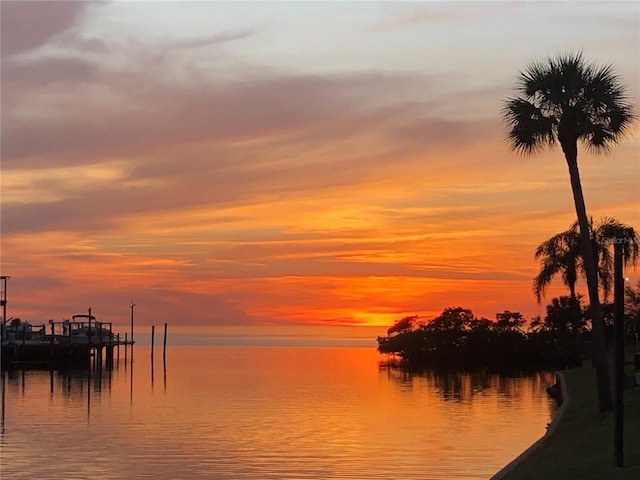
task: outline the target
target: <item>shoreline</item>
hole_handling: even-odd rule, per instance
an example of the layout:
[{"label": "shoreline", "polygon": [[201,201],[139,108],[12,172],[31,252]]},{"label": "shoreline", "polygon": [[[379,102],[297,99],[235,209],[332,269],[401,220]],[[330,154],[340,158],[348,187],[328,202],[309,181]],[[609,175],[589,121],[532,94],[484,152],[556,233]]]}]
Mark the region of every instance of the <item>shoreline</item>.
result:
[{"label": "shoreline", "polygon": [[558,410],[549,424],[545,433],[536,441],[492,476],[489,480],[501,480],[522,463],[533,453],[541,447],[544,441],[554,433],[565,412],[570,400],[565,377],[562,372],[556,370],[555,374],[556,378],[556,382],[560,384],[562,402]]},{"label": "shoreline", "polygon": [[[623,433],[624,453],[623,466],[617,466],[614,456],[614,411],[599,412],[597,408],[598,402],[596,382],[593,366],[586,365],[582,367],[561,372],[566,381],[565,389],[571,397],[558,420],[553,423],[554,429],[521,455],[491,478],[505,480],[537,480],[551,478],[593,480],[628,480],[640,478],[640,395],[640,387],[629,384],[624,390],[624,424]],[[629,377],[633,370],[630,364],[627,373]]]}]

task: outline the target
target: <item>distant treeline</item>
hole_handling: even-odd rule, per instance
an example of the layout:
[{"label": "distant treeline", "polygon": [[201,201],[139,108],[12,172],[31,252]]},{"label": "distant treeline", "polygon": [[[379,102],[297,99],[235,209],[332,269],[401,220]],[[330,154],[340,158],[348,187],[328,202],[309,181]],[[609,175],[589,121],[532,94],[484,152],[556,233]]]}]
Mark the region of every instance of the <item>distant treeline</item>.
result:
[{"label": "distant treeline", "polygon": [[[415,315],[398,320],[388,331],[387,336],[378,337],[378,351],[383,354],[390,354],[405,367],[468,369],[487,368],[498,371],[513,370],[531,371],[535,370],[579,366],[583,360],[591,358],[592,343],[591,332],[588,327],[589,309],[582,307],[580,296],[573,298],[567,296],[553,299],[548,306],[546,318],[536,317],[527,323],[521,313],[506,311],[496,314],[495,321],[484,318],[476,318],[471,310],[459,307],[445,309],[439,316],[427,321]],[[611,330],[613,319],[613,308],[605,306],[605,322]],[[632,338],[636,319],[629,316],[628,321],[630,338]]]}]

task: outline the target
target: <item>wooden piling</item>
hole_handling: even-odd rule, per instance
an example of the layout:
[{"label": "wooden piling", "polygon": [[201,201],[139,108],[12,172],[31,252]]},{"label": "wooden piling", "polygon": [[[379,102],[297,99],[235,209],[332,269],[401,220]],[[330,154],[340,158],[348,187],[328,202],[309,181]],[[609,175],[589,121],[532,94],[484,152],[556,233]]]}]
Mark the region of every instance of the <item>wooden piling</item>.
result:
[{"label": "wooden piling", "polygon": [[155,325],[152,325],[151,334],[151,357],[153,360],[154,352],[154,341],[155,329]]},{"label": "wooden piling", "polygon": [[106,366],[107,366],[110,371],[112,366],[113,368],[114,352],[114,347],[113,345],[109,345],[105,347],[105,358]]},{"label": "wooden piling", "polygon": [[130,322],[131,333],[130,338],[133,346],[134,336],[134,332],[133,334],[134,328],[134,310],[135,304],[132,304],[130,307],[131,311]]},{"label": "wooden piling", "polygon": [[163,360],[165,363],[166,365],[166,354],[167,334],[167,323],[164,323],[164,328],[163,347]]}]

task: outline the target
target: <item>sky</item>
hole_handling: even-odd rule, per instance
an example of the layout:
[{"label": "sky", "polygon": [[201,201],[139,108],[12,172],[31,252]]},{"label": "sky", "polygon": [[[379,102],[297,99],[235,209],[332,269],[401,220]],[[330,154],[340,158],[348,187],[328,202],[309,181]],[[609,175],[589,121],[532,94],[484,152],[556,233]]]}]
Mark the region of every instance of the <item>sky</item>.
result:
[{"label": "sky", "polygon": [[[513,94],[517,74],[531,62],[558,53],[582,51],[587,60],[614,66],[635,105],[640,97],[640,3],[634,2],[246,2],[182,1],[20,2],[1,0],[1,268],[7,280],[7,315],[37,323],[91,310],[103,321],[124,322],[135,302],[137,323],[187,325],[305,324],[388,325],[406,315],[435,316],[446,307],[461,306],[489,319],[505,309],[531,316],[545,313],[532,294],[532,280],[539,268],[532,254],[539,243],[570,226],[576,218],[567,167],[559,148],[526,158],[508,149],[501,113],[505,99]],[[640,133],[636,122],[625,139],[606,156],[579,150],[579,163],[588,214],[596,218],[610,215],[638,229],[640,224]],[[552,284],[546,299],[566,292],[559,279]],[[631,283],[640,280],[639,271],[627,271]]]}]

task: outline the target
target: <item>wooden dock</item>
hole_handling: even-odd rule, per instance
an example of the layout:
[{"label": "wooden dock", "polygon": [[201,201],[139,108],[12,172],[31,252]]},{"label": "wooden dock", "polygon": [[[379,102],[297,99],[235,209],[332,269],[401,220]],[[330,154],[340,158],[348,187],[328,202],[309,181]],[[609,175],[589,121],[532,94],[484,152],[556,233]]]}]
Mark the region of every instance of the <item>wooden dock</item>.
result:
[{"label": "wooden dock", "polygon": [[115,354],[119,354],[119,350],[121,346],[125,348],[132,347],[135,342],[112,332],[112,323],[95,321],[95,317],[86,315],[75,315],[72,321],[66,320],[62,322],[49,321],[49,326],[41,325],[35,327],[25,322],[18,322],[10,326],[5,326],[2,341],[2,352],[1,356],[3,368],[20,365],[79,364],[90,364],[92,359],[97,367],[102,366],[103,362],[108,366],[112,365]]}]

